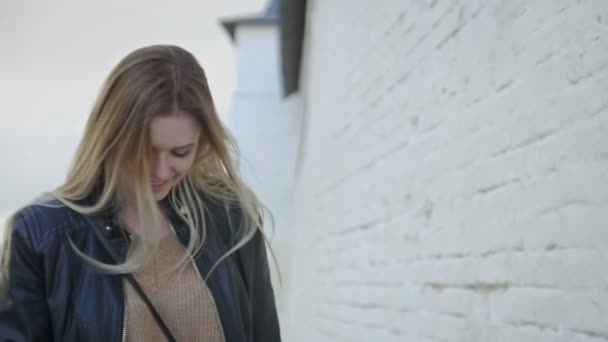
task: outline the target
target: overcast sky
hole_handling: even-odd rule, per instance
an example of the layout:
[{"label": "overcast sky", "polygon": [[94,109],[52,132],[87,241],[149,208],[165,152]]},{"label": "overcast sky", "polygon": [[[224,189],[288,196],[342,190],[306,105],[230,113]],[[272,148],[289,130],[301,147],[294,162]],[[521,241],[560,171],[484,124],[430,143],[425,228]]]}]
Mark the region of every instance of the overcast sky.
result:
[{"label": "overcast sky", "polygon": [[228,117],[236,76],[235,52],[229,38],[217,19],[244,14],[260,13],[266,5],[267,0],[174,0],[170,1],[116,0],[93,1],[81,0],[0,0],[0,145],[0,218],[31,200],[41,192],[53,189],[63,181],[67,168],[83,129],[86,118],[104,78],[118,61],[129,52],[144,45],[166,43],[179,45],[191,51],[200,61],[207,73],[213,95],[221,116]]}]

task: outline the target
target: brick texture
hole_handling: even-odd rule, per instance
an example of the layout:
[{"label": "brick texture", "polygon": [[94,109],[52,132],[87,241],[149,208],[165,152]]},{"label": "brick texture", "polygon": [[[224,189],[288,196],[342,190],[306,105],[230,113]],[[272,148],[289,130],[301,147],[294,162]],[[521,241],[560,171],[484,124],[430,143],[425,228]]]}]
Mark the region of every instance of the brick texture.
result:
[{"label": "brick texture", "polygon": [[305,110],[303,135],[297,172],[296,226],[288,302],[289,320],[284,328],[288,341],[608,341],[608,64],[608,1],[561,0],[331,1],[309,0],[301,93]]}]

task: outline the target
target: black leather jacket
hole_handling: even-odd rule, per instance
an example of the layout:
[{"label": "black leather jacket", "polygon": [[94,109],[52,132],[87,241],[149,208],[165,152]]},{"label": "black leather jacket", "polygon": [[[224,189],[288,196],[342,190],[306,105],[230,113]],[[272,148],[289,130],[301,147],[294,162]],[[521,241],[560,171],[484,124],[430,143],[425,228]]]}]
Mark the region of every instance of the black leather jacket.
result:
[{"label": "black leather jacket", "polygon": [[[93,268],[76,255],[70,244],[68,235],[81,252],[98,260],[110,263],[111,258],[92,229],[100,229],[115,251],[124,258],[128,249],[128,240],[116,225],[112,214],[102,214],[86,217],[65,207],[52,208],[35,205],[27,207],[16,214],[11,246],[10,276],[8,286],[8,295],[0,304],[0,341],[88,341],[121,342],[124,337],[124,311],[123,278],[119,275],[103,274]],[[264,241],[261,234],[257,233],[251,241],[220,263],[207,280],[207,284],[216,302],[226,342],[267,342],[280,341],[279,328]],[[204,277],[218,258],[224,254],[235,242],[228,230],[228,214],[224,208],[210,202],[206,216],[208,235],[203,252],[195,257],[195,264]],[[169,217],[181,242],[186,244],[188,240],[188,228],[169,208]],[[232,210],[231,221],[239,219],[240,210]]]}]

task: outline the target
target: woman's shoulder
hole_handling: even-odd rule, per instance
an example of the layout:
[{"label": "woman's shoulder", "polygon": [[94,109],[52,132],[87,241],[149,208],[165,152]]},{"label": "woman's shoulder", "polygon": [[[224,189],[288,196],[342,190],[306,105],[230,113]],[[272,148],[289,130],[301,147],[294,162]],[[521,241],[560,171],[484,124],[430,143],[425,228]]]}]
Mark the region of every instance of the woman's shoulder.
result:
[{"label": "woman's shoulder", "polygon": [[42,250],[61,233],[71,226],[76,213],[57,199],[49,195],[43,195],[17,211],[9,220],[10,231],[25,239],[32,248],[36,250]]}]

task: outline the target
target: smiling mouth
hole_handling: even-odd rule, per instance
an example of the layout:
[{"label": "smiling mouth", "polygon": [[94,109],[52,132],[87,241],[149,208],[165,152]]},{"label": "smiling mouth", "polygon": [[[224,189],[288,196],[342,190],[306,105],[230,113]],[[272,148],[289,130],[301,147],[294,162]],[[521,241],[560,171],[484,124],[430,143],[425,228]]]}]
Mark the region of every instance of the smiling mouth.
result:
[{"label": "smiling mouth", "polygon": [[168,180],[163,182],[157,183],[152,183],[152,187],[154,188],[158,188],[168,183]]}]

